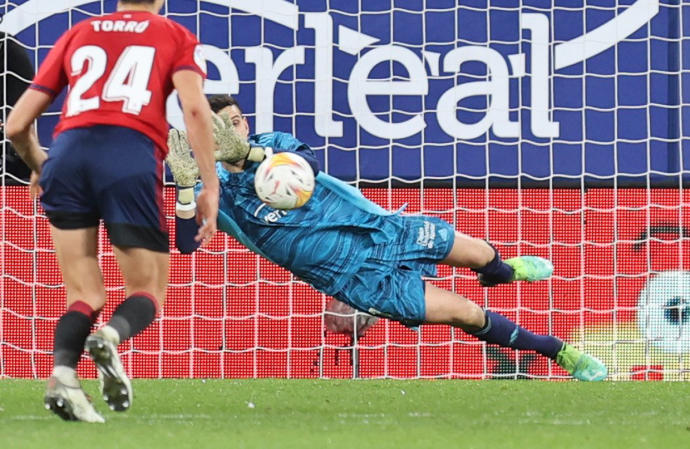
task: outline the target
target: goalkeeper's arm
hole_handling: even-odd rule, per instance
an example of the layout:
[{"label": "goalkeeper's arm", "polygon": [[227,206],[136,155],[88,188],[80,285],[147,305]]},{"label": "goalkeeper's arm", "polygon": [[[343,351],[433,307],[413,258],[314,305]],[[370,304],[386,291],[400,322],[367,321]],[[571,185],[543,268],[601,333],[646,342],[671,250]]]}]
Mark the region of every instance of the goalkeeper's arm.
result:
[{"label": "goalkeeper's arm", "polygon": [[175,240],[177,249],[183,254],[191,254],[200,246],[200,242],[198,242],[193,238],[198,232],[199,226],[196,221],[195,216],[195,209],[190,218],[183,218],[184,215],[189,215],[189,209],[184,209],[180,210],[178,202],[178,208],[176,208],[176,236]]},{"label": "goalkeeper's arm", "polygon": [[166,162],[173,176],[176,186],[176,245],[183,254],[190,254],[200,246],[201,241],[195,238],[200,228],[197,222],[197,208],[194,189],[199,175],[199,168],[196,161],[192,156],[189,142],[185,132],[175,129],[170,129],[168,137],[168,145],[169,151]]},{"label": "goalkeeper's arm", "polygon": [[203,188],[197,197],[196,220],[199,224],[199,231],[194,239],[203,244],[211,239],[216,230],[219,198],[219,181],[215,169],[214,151],[216,145],[213,133],[212,112],[203,91],[203,81],[200,75],[190,70],[180,70],[172,76],[173,85],[177,89],[182,108],[190,142],[196,157],[199,173],[203,182]]}]

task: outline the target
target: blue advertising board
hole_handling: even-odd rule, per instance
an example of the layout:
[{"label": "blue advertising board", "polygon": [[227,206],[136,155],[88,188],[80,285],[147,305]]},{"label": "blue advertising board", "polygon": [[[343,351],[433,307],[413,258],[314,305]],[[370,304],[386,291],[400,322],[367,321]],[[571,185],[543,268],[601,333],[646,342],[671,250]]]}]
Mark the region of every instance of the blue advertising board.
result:
[{"label": "blue advertising board", "polygon": [[[677,178],[690,168],[690,3],[673,0],[493,0],[382,0],[357,2],[345,0],[168,0],[164,13],[200,36],[208,66],[207,92],[236,95],[256,132],[275,130],[291,132],[314,148],[326,171],[345,180],[378,181],[391,179],[401,181],[503,178],[594,180],[642,176],[652,180],[669,176]],[[72,24],[96,14],[115,10],[115,1],[61,0],[30,0],[5,4],[0,29],[15,35],[39,64],[59,35]],[[42,142],[47,145],[56,115],[41,120],[39,127]],[[174,127],[182,124],[175,98],[169,99],[169,121]]]}]

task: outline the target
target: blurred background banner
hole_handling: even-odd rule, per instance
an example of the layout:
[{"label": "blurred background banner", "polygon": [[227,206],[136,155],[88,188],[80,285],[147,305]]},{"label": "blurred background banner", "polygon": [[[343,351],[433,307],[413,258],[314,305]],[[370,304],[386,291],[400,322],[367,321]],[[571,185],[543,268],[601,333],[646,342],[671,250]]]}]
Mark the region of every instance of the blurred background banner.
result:
[{"label": "blurred background banner", "polygon": [[[371,181],[471,181],[493,176],[494,181],[523,181],[611,183],[616,176],[622,182],[677,182],[689,159],[690,50],[684,37],[690,33],[687,5],[676,0],[614,0],[547,2],[539,0],[467,1],[458,6],[455,0],[384,0],[373,2],[325,1],[169,0],[166,14],[195,32],[206,47],[209,70],[208,92],[235,94],[249,116],[255,131],[289,130],[314,147],[329,173],[346,180]],[[65,28],[94,14],[114,10],[115,1],[43,0],[6,3],[0,30],[15,34],[39,63]],[[43,141],[47,143],[55,118],[41,127]],[[173,111],[169,122],[181,127],[181,117]]]}]

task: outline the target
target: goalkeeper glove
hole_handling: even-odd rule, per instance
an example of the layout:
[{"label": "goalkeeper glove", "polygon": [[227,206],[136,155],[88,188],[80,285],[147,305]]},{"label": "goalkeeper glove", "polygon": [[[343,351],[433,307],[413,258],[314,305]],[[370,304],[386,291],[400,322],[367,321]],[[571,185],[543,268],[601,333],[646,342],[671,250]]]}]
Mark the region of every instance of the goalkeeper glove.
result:
[{"label": "goalkeeper glove", "polygon": [[177,188],[177,197],[178,205],[185,206],[190,209],[194,207],[194,190],[199,174],[199,168],[191,153],[191,149],[185,132],[175,129],[170,129],[168,136],[168,142],[169,152],[166,161],[174,178]]},{"label": "goalkeeper glove", "polygon": [[213,114],[213,131],[217,147],[217,149],[214,154],[216,160],[230,163],[234,163],[243,160],[247,160],[255,162],[261,162],[265,157],[265,151],[263,147],[255,146],[251,146],[247,140],[237,133],[232,123],[228,114]]}]

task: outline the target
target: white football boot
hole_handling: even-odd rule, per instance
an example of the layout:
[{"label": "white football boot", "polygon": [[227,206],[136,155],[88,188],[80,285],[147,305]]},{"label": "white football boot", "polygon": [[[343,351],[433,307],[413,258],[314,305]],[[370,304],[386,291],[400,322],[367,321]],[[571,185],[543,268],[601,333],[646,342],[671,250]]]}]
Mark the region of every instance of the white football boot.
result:
[{"label": "white football boot", "polygon": [[127,411],[132,403],[132,390],[131,383],[124,370],[117,351],[117,346],[119,342],[119,336],[113,327],[105,326],[86,338],[85,349],[98,368],[98,374],[103,398],[108,404],[111,410],[118,411]]},{"label": "white football boot", "polygon": [[53,412],[63,419],[69,421],[80,421],[92,423],[105,423],[104,418],[97,412],[84,392],[76,378],[68,383],[63,383],[57,376],[53,375],[48,380],[44,400],[45,408]]}]

